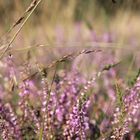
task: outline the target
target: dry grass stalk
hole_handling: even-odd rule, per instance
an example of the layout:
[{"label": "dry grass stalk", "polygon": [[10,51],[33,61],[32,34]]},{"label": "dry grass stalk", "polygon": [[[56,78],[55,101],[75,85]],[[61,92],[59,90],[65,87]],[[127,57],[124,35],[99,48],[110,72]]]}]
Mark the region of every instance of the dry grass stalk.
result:
[{"label": "dry grass stalk", "polygon": [[[100,50],[94,50],[96,49],[92,50],[88,50],[84,49],[84,50],[74,53],[72,53],[65,55],[59,59],[56,60],[51,63],[46,67],[42,67],[42,71],[46,71],[51,68],[55,67],[58,63],[64,62],[68,60],[72,60],[71,61],[77,58],[79,55],[92,53],[95,52],[93,53],[100,52],[102,51]],[[31,75],[23,80],[24,81],[29,80],[27,79],[32,79],[35,75],[39,73],[39,71],[34,72],[32,75]]]},{"label": "dry grass stalk", "polygon": [[36,8],[40,3],[42,0],[33,0],[30,5],[26,10],[22,16],[16,21],[5,35],[9,34],[15,27],[21,23],[23,23],[21,25],[12,38],[9,42],[10,43],[6,43],[2,49],[4,49],[0,56],[0,60],[9,49],[11,45],[21,30],[29,18],[32,14]]}]

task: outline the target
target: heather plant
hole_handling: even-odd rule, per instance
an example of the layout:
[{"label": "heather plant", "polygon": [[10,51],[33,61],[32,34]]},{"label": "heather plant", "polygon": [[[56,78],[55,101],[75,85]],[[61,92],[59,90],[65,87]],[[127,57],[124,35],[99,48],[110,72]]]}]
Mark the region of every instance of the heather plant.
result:
[{"label": "heather plant", "polygon": [[114,121],[112,123],[114,127],[113,130],[111,137],[113,139],[120,139],[120,140],[124,138],[126,134],[130,133],[130,132],[133,127],[133,125],[138,125],[137,115],[139,114],[139,109],[138,111],[139,105],[139,77],[138,77],[136,82],[134,86],[130,89],[127,89],[127,94],[125,95],[123,95],[118,86],[118,84],[116,88],[117,88],[118,100],[118,104],[115,110],[114,117]]},{"label": "heather plant", "polygon": [[[67,117],[71,111],[70,112],[70,107],[75,104],[78,94],[79,90],[78,85],[81,84],[75,81],[70,81],[73,79],[68,79],[66,75],[65,80],[65,84],[63,80],[55,82],[56,89],[53,91],[49,91],[47,80],[45,71],[41,71],[41,82],[40,80],[42,90],[36,91],[38,92],[40,91],[39,95],[37,95],[40,99],[39,105],[37,108],[39,109],[33,108],[35,107],[31,105],[30,100],[30,96],[33,94],[34,97],[36,93],[33,93],[32,89],[34,85],[34,81],[29,80],[29,79],[22,81],[18,85],[16,91],[18,91],[19,101],[18,106],[15,106],[14,110],[21,109],[16,113],[20,116],[18,116],[18,120],[20,124],[17,131],[16,124],[17,117],[14,114],[12,108],[9,106],[7,109],[7,105],[1,105],[2,115],[2,120],[6,123],[4,128],[1,128],[2,132],[2,138],[5,139],[9,139],[10,137],[15,139],[16,136],[19,137],[16,133],[19,133],[21,138],[32,137],[31,135],[36,134],[36,138],[41,137],[45,139],[50,139],[58,135],[59,138],[62,134],[60,132],[63,131],[63,127],[61,126],[65,125]],[[19,72],[19,75],[22,77],[29,74],[29,66],[27,66],[24,72]],[[59,132],[60,134],[54,134],[57,133],[57,129],[62,131]],[[28,128],[33,133],[28,133]],[[4,115],[4,110],[7,110],[8,112],[5,111],[6,115]],[[9,72],[13,72],[11,70],[12,66],[9,70]],[[15,92],[13,88],[11,92]],[[15,123],[15,126],[11,124],[11,123]],[[6,132],[10,134],[6,136]],[[10,130],[10,126],[8,125],[11,125],[11,133]],[[11,81],[11,74],[9,77]],[[14,130],[16,131],[18,132],[14,133]],[[12,59],[10,55],[10,60]],[[75,76],[72,77],[75,78]],[[11,93],[14,94],[16,93]],[[7,117],[10,116],[12,117]],[[6,119],[8,118],[9,120]]]},{"label": "heather plant", "polygon": [[[53,84],[48,78],[48,69],[37,66],[38,72],[38,76],[36,75],[30,77],[32,73],[32,67],[30,63],[24,64],[22,69],[17,67],[14,60],[13,55],[9,55],[7,59],[3,63],[7,63],[1,72],[3,77],[7,76],[8,82],[7,80],[3,81],[3,91],[4,95],[1,99],[1,138],[4,139],[84,139],[92,139],[92,137],[95,139],[99,138],[105,130],[110,134],[110,138],[115,139],[122,139],[125,135],[129,133],[133,130],[133,126],[139,126],[138,122],[139,112],[138,114],[139,102],[139,78],[137,78],[136,82],[133,87],[125,89],[124,90],[127,94],[122,93],[120,87],[116,83],[116,95],[114,90],[113,96],[110,92],[111,85],[107,85],[106,83],[111,77],[107,74],[109,73],[113,76],[115,76],[114,70],[115,64],[107,65],[100,71],[95,75],[89,79],[82,75],[78,70],[73,68],[68,72],[67,70],[63,70],[61,73],[57,72],[54,77]],[[116,109],[114,114],[114,116],[112,112],[112,119],[106,116],[110,114],[104,111],[106,110],[98,103],[100,103],[108,106],[110,98],[113,98],[112,107],[109,112]],[[100,94],[101,90],[96,90],[101,87],[97,84],[98,78],[103,76],[104,74],[105,86],[107,93]],[[102,99],[103,94],[109,98],[107,99]],[[12,101],[13,97],[17,98],[16,103]],[[93,51],[81,51],[88,53]],[[113,125],[112,129],[104,127],[110,127]],[[101,113],[104,114],[101,119]],[[107,124],[104,126],[105,121]],[[58,59],[57,62],[61,62]],[[117,105],[115,109],[115,108],[115,104]],[[94,112],[89,111],[93,110]],[[38,80],[34,79],[38,78]],[[99,86],[98,88],[95,86]]]},{"label": "heather plant", "polygon": [[[23,49],[27,50],[27,55],[23,51],[20,57],[24,54],[26,57],[20,60],[16,55],[16,49],[13,48],[12,44],[27,21],[41,1],[42,0],[33,0],[23,14],[11,27],[5,35],[6,37],[21,24],[15,33],[12,38],[6,40],[3,44],[0,55],[0,139],[5,140],[85,140],[95,140],[99,139],[110,140],[125,140],[130,139],[132,140],[139,139],[140,127],[140,110],[140,98],[139,94],[140,88],[140,71],[138,68],[138,73],[126,82],[128,72],[126,72],[127,67],[126,62],[129,64],[128,60],[123,60],[121,51],[116,50],[111,46],[115,41],[114,33],[106,32],[100,36],[95,33],[92,26],[86,21],[87,26],[91,30],[85,39],[82,34],[82,23],[78,22],[75,27],[75,33],[72,42],[76,41],[80,42],[80,47],[87,43],[86,40],[91,41],[91,45],[102,42],[106,43],[110,48],[110,50],[106,50],[101,47],[97,49],[95,49],[88,47],[81,50],[82,47],[77,48],[65,49],[70,53],[64,52],[65,48],[59,48],[58,51],[59,55],[63,55],[59,58],[53,59],[53,53],[48,52],[46,56],[46,45],[31,46]],[[65,35],[62,28],[59,27],[56,33],[56,42],[65,45]],[[89,60],[90,65],[87,69],[91,69],[91,73],[86,72],[85,66],[81,71],[82,64],[88,63]],[[137,69],[138,61],[131,70]]]}]

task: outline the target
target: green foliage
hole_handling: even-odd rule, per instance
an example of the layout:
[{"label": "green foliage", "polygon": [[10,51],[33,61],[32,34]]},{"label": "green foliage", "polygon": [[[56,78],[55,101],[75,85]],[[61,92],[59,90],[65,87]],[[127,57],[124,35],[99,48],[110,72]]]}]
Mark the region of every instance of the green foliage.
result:
[{"label": "green foliage", "polygon": [[135,139],[138,140],[140,140],[140,131],[137,131],[135,135]]},{"label": "green foliage", "polygon": [[118,84],[117,82],[116,84],[115,87],[116,85],[117,99],[117,107],[121,110],[121,114],[119,119],[120,125],[122,125],[125,117],[125,111],[124,113],[125,106],[123,100],[123,94],[122,90]]},{"label": "green foliage", "polygon": [[137,72],[134,77],[133,77],[128,81],[128,85],[132,87],[136,82],[138,77],[140,76],[140,67]]},{"label": "green foliage", "polygon": [[123,105],[123,94],[121,89],[119,85],[116,83],[115,87],[116,85],[117,98],[117,105],[120,109]]}]

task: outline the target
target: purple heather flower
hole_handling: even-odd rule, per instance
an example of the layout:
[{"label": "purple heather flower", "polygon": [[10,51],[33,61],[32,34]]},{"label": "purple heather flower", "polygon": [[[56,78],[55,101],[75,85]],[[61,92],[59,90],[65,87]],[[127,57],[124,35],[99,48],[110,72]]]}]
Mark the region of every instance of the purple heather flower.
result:
[{"label": "purple heather flower", "polygon": [[[91,41],[94,42],[98,42],[98,40],[97,35],[95,31],[91,31]],[[94,44],[93,43],[93,45],[94,45]]]},{"label": "purple heather flower", "polygon": [[47,85],[48,87],[47,82],[47,78],[43,77],[41,82],[42,86],[42,108],[41,108],[43,119],[43,124],[44,132],[45,134],[48,128],[48,113],[47,115],[48,111],[47,113],[48,109],[47,111],[47,105],[49,105],[48,102],[48,93],[49,95],[48,91],[49,93],[48,89]]},{"label": "purple heather flower", "polygon": [[108,33],[104,33],[102,39],[103,41],[109,43],[113,41],[112,38],[112,37],[111,33],[107,32]]},{"label": "purple heather flower", "polygon": [[140,77],[138,77],[137,81],[133,87],[127,91],[127,93],[124,97],[124,105],[120,107],[123,107],[121,108],[117,107],[116,110],[115,114],[114,115],[114,121],[112,123],[114,127],[113,133],[111,137],[111,138],[116,140],[117,139],[123,139],[124,135],[130,132],[131,131],[130,126],[133,125],[134,120],[138,118],[135,117],[137,117],[137,113],[140,113],[138,109],[140,108],[140,98],[139,94],[140,90]]},{"label": "purple heather flower", "polygon": [[4,140],[7,139],[12,139],[10,138],[17,139],[21,140],[21,136],[20,127],[18,120],[18,119],[11,106],[9,105],[11,104],[2,105],[4,104],[0,103],[0,112],[1,116],[0,131],[1,135]]},{"label": "purple heather flower", "polygon": [[23,112],[24,117],[27,118],[29,115],[30,114],[28,108],[28,101],[27,103],[30,92],[29,81],[30,80],[28,80],[24,82],[22,82],[19,86],[20,90],[19,97],[20,95],[19,105],[21,109]]},{"label": "purple heather flower", "polygon": [[56,31],[56,42],[59,44],[64,42],[64,31],[63,27],[59,26],[57,26]]},{"label": "purple heather flower", "polygon": [[70,139],[74,138],[77,139],[86,140],[86,132],[89,128],[89,118],[87,116],[87,108],[88,102],[84,102],[84,103],[80,108],[80,102],[78,99],[76,106],[75,104],[72,110],[72,113],[70,113],[69,118],[66,123],[66,127],[64,131],[64,136],[67,138],[72,138]]}]

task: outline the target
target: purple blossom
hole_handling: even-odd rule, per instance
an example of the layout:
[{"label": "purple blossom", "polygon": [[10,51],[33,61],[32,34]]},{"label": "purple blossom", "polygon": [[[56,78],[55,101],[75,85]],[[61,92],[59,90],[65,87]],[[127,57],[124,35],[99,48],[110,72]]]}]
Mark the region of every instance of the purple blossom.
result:
[{"label": "purple blossom", "polygon": [[131,130],[130,126],[134,124],[134,123],[137,119],[137,114],[140,113],[138,109],[140,108],[140,98],[139,94],[140,88],[140,77],[138,77],[137,81],[134,86],[130,89],[128,89],[127,93],[124,98],[124,106],[123,104],[122,108],[117,107],[114,115],[114,121],[112,123],[114,127],[113,133],[111,137],[113,139],[123,139],[124,135],[130,132]]}]

